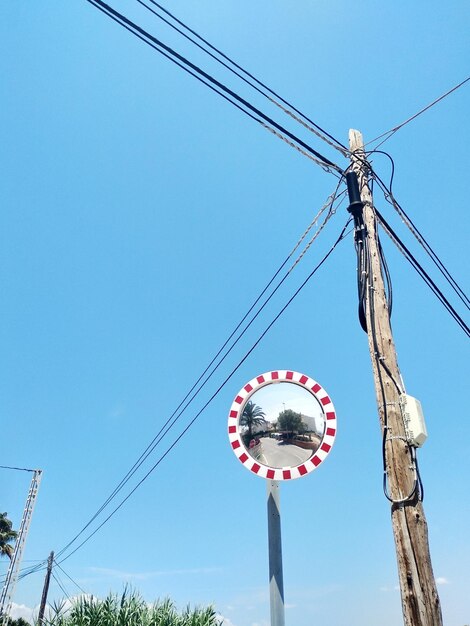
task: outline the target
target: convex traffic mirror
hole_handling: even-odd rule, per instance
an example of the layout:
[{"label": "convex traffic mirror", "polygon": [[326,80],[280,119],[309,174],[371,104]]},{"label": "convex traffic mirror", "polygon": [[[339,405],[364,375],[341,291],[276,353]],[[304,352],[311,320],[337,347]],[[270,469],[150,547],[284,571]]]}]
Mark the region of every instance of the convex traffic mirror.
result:
[{"label": "convex traffic mirror", "polygon": [[238,459],[252,472],[266,479],[283,480],[297,478],[314,470],[326,457],[330,451],[336,435],[336,415],[333,404],[327,393],[317,381],[303,374],[287,370],[276,370],[258,376],[245,385],[236,397],[230,410],[228,427],[230,443]]}]

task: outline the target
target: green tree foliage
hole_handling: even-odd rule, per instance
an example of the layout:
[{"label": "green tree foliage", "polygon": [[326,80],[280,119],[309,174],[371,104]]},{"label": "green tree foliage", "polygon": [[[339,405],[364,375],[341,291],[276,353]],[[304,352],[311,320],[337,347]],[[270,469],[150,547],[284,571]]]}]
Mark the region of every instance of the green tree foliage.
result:
[{"label": "green tree foliage", "polygon": [[[7,618],[6,622],[2,622],[0,621],[0,623],[5,624],[5,626],[31,626],[29,622],[28,622],[23,618],[21,617],[16,619],[8,618]],[[0,619],[1,619],[1,613],[0,615]]]},{"label": "green tree foliage", "polygon": [[278,430],[297,434],[305,432],[307,428],[305,424],[302,420],[302,415],[290,409],[286,409],[280,413],[278,418],[277,425]]},{"label": "green tree foliage", "polygon": [[252,438],[253,432],[254,427],[259,426],[263,426],[266,424],[265,415],[261,407],[255,404],[251,401],[248,401],[244,407],[242,415],[240,419],[240,425],[248,428],[247,438],[248,440]]},{"label": "green tree foliage", "polygon": [[7,517],[7,513],[0,513],[0,556],[7,556],[11,559],[13,552],[14,548],[11,544],[16,538],[18,533],[12,529],[12,523]]},{"label": "green tree foliage", "polygon": [[218,619],[213,607],[191,609],[189,606],[181,612],[177,611],[172,601],[167,599],[149,605],[136,591],[130,591],[126,588],[121,595],[111,593],[103,601],[90,596],[82,596],[75,601],[70,609],[63,604],[55,607],[51,615],[44,622],[45,626],[222,626],[222,621]]}]

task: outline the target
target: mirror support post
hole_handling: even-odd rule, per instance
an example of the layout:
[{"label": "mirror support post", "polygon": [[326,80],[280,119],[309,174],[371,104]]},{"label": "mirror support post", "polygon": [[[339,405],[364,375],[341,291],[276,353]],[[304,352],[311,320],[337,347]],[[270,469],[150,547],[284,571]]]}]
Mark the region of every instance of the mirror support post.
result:
[{"label": "mirror support post", "polygon": [[280,507],[279,481],[267,480],[267,502],[268,524],[269,567],[271,626],[285,626],[283,577]]}]

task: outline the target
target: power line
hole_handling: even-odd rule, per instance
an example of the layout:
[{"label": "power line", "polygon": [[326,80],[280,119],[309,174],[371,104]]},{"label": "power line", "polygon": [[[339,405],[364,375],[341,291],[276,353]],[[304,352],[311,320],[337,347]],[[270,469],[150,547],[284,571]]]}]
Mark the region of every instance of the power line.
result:
[{"label": "power line", "polygon": [[[60,557],[83,533],[124,487],[129,480],[133,476],[185,412],[222,364],[292,272],[323,229],[335,211],[334,206],[335,200],[343,194],[338,194],[340,182],[292,250],[259,295],[219,350],[177,407],[163,425],[145,450],[106,500],[82,529],[55,555]],[[329,210],[327,215],[307,244],[305,248],[263,302],[257,309],[249,321],[242,327],[244,323],[255,309],[288,262],[307,236],[325,210]]]},{"label": "power line", "polygon": [[[29,575],[40,571],[44,570],[47,563],[47,559],[45,560],[39,561],[37,565],[28,567],[21,570],[17,580],[20,580]],[[5,576],[0,582],[2,584],[7,580]]]},{"label": "power line", "polygon": [[[253,304],[199,378],[144,452],[101,507],[81,530],[55,557],[62,555],[89,526],[123,487],[155,448],[199,393],[257,317],[302,258],[323,229],[327,222],[335,212],[334,202],[345,193],[338,193],[341,180],[335,190],[324,204],[284,261]],[[308,242],[306,246],[284,276],[248,323],[242,330],[229,348],[169,426],[168,425],[171,420],[197,386],[245,321],[279,274],[305,239],[322,214],[328,208],[328,215]],[[46,562],[42,561],[35,567],[22,572],[21,578],[44,568]]]},{"label": "power line", "polygon": [[10,466],[5,466],[1,465],[0,468],[1,469],[5,469],[21,471],[29,472],[33,473],[37,471],[38,470],[33,469],[16,467]]},{"label": "power line", "polygon": [[[392,205],[402,220],[409,229],[413,235],[450,286],[469,311],[470,309],[470,300],[447,268],[409,216],[395,198],[392,191],[392,187],[395,170],[394,160],[389,153],[379,150],[372,150],[364,154],[369,155],[376,153],[384,155],[390,160],[391,168],[390,182],[387,186],[382,179],[376,172],[370,163],[359,155],[355,157],[363,163],[369,173],[372,182],[377,181],[388,203]],[[365,318],[360,312],[361,324],[365,331]]]},{"label": "power line", "polygon": [[[346,157],[349,153],[348,149],[338,140],[326,131],[304,114],[298,109],[261,81],[204,38],[160,4],[154,0],[147,0],[154,6],[162,11],[178,24],[209,48],[209,50],[199,43],[141,0],[135,0],[140,4],[165,23],[199,48],[220,64],[274,104],[280,107],[283,111],[291,116],[328,144],[341,152]],[[267,92],[285,104],[290,110],[286,109],[277,101],[265,93]],[[232,67],[210,52],[211,49],[218,55],[230,63]],[[308,124],[295,116],[292,112],[293,110],[304,119]]]},{"label": "power line", "polygon": [[449,90],[440,96],[432,102],[420,110],[402,123],[383,133],[374,139],[370,141],[365,145],[369,145],[374,143],[380,139],[384,138],[376,147],[383,145],[389,138],[399,130],[422,114],[455,91],[460,88],[470,80],[470,76],[469,76]]},{"label": "power line", "polygon": [[55,561],[54,563],[70,581],[81,591],[86,595],[88,594],[62,567],[60,564]]},{"label": "power line", "polygon": [[393,207],[413,235],[442,275],[456,294],[466,307],[470,311],[470,300],[458,283],[420,231],[411,218],[395,198],[392,191],[392,186],[395,167],[394,161],[390,154],[379,150],[375,150],[367,154],[377,153],[385,155],[391,161],[392,169],[389,185],[387,186],[374,170],[371,168],[370,172],[373,178],[377,181],[383,192],[385,198]]},{"label": "power line", "polygon": [[428,255],[433,263],[468,310],[470,310],[470,300],[435,252],[417,228],[411,219],[396,200],[391,192],[387,194],[386,190],[382,187],[386,199],[396,210],[399,215]]},{"label": "power line", "polygon": [[70,596],[66,589],[64,587],[62,583],[54,571],[51,572],[52,576],[65,596],[69,601],[70,597]]},{"label": "power line", "polygon": [[254,120],[264,125],[267,124],[300,146],[324,167],[333,169],[337,174],[343,175],[343,171],[340,167],[314,149],[301,139],[279,124],[256,107],[196,65],[111,7],[101,0],[85,0],[90,4],[101,11],[143,41],[148,45],[209,87]]},{"label": "power line", "polygon": [[450,314],[465,333],[470,337],[470,329],[465,322],[450,303],[429,275],[415,258],[411,252],[404,243],[398,236],[380,213],[375,209],[376,214],[379,221],[388,235],[400,251],[410,263],[431,289]]},{"label": "power line", "polygon": [[188,431],[200,416],[212,402],[246,360],[259,344],[272,327],[315,274],[326,261],[340,242],[344,239],[350,220],[348,220],[334,243],[329,250],[323,257],[282,308],[261,334],[255,342],[207,401],[150,469],[111,513],[101,523],[95,530],[91,533],[70,553],[60,560],[60,564],[69,558],[91,539],[117,512],[133,494],[149,477]]}]

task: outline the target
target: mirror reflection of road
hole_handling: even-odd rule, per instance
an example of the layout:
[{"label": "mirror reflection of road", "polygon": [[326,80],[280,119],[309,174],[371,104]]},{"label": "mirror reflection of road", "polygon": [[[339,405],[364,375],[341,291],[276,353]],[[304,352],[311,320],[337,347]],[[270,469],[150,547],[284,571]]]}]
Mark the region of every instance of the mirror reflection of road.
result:
[{"label": "mirror reflection of road", "polygon": [[296,466],[308,460],[312,455],[312,450],[302,448],[290,443],[286,443],[278,440],[267,437],[261,438],[260,449],[258,453],[257,458],[260,462],[274,468],[279,468],[289,466]]}]

